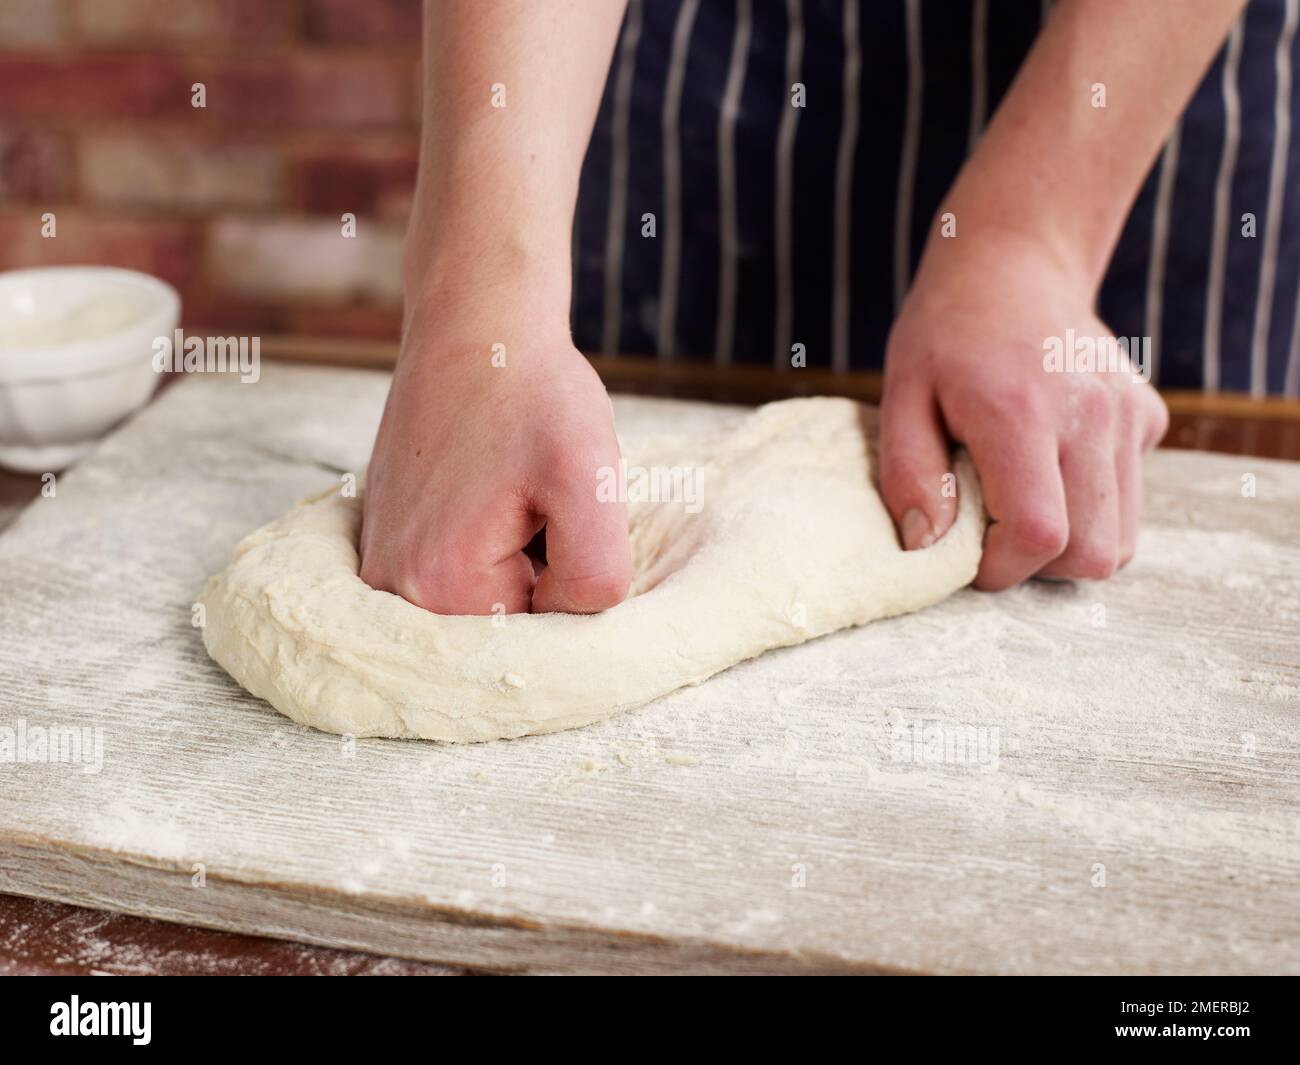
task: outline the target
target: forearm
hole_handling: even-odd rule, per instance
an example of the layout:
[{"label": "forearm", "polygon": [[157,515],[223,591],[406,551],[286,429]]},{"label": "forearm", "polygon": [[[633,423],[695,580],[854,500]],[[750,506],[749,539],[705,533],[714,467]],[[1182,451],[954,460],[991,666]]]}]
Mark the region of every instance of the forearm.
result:
[{"label": "forearm", "polygon": [[427,286],[481,285],[527,273],[555,286],[554,299],[567,305],[569,286],[569,242],[580,171],[626,0],[548,0],[544,3],[522,3],[505,0],[426,0],[424,19],[423,114],[419,173],[404,262],[408,306],[415,304]]},{"label": "forearm", "polygon": [[[941,210],[956,212],[960,236],[978,240],[982,231],[996,231],[1034,242],[1082,283],[1096,290],[1141,182],[1246,0],[1061,0]],[[1095,106],[1094,89],[1104,85],[1105,107]]]}]

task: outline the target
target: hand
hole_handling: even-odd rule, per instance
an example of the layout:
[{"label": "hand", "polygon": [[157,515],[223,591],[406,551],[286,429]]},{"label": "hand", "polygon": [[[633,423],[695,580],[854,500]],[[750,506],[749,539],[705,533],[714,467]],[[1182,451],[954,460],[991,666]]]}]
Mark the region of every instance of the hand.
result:
[{"label": "hand", "polygon": [[1106,337],[1110,332],[1093,312],[1087,280],[1020,237],[983,235],[935,242],[931,246],[888,340],[882,406],[881,489],[907,549],[922,548],[942,536],[955,518],[956,500],[941,493],[942,477],[949,467],[949,436],[969,449],[979,474],[990,525],[975,585],[990,590],[1004,589],[1033,575],[1103,580],[1132,558],[1136,546],[1141,498],[1140,457],[1163,437],[1168,425],[1167,410],[1155,390],[1132,372],[1048,372],[1044,367],[1045,338],[1067,336]]},{"label": "hand", "polygon": [[[588,361],[573,347],[567,327],[510,284],[499,293],[479,288],[471,298],[432,297],[413,309],[370,465],[364,497],[360,576],[369,584],[438,614],[490,614],[498,603],[508,612],[595,612],[618,604],[627,594],[631,571],[625,505],[596,500],[597,468],[618,465],[619,455],[607,393]],[[538,576],[525,548],[544,525],[546,564]],[[505,366],[492,365],[492,345],[505,343]]]}]

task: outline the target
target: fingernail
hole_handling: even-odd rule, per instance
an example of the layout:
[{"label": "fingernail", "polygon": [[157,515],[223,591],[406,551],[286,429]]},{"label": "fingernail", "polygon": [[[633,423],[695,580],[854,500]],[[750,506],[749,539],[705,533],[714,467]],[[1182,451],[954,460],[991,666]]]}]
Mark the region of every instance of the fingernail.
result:
[{"label": "fingernail", "polygon": [[927,548],[935,542],[935,537],[929,520],[922,510],[915,508],[908,510],[903,516],[901,528],[905,550],[913,550]]}]

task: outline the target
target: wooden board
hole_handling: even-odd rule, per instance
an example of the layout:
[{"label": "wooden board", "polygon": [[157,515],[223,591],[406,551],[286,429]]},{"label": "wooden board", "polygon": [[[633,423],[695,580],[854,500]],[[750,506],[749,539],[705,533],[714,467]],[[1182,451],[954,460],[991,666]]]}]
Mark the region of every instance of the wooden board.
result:
[{"label": "wooden board", "polygon": [[[607,723],[571,733],[467,747],[371,740],[351,744],[299,727],[244,693],[207,658],[190,615],[195,594],[243,534],[365,462],[387,383],[382,373],[266,366],[257,385],[199,376],[173,386],[0,533],[0,724],[102,728],[103,768],[36,761],[0,765],[0,891],[216,928],[500,971],[1300,972],[1300,465],[1168,451],[1148,460],[1148,516],[1136,564],[1102,586],[1038,583],[995,596],[968,591],[933,609],[774,653]],[[725,408],[630,399],[617,404],[621,432],[717,422]],[[934,738],[971,741],[965,759]]]}]

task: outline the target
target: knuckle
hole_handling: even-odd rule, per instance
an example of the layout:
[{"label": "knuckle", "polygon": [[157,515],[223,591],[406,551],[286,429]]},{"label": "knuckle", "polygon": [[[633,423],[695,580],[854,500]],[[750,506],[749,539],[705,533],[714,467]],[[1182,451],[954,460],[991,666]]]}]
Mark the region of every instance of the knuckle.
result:
[{"label": "knuckle", "polygon": [[882,453],[880,460],[880,470],[881,488],[887,498],[892,498],[897,502],[902,502],[919,492],[925,494],[930,494],[931,485],[938,480],[925,466],[910,455],[895,451]]},{"label": "knuckle", "polygon": [[392,591],[393,583],[390,577],[390,568],[376,550],[368,550],[362,557],[358,575],[363,582],[375,590],[384,591]]},{"label": "knuckle", "polygon": [[563,486],[560,490],[565,497],[583,503],[597,500],[597,488],[603,475],[618,469],[618,455],[610,456],[586,447],[558,448],[549,459],[549,475],[557,486]]},{"label": "knuckle", "polygon": [[1100,543],[1091,542],[1071,548],[1064,570],[1071,576],[1088,580],[1105,580],[1113,574],[1117,567],[1117,556],[1113,547]]},{"label": "knuckle", "polygon": [[556,441],[549,454],[548,461],[551,468],[558,476],[577,479],[589,476],[603,463],[602,457],[596,455],[593,449],[584,442],[569,439]]},{"label": "knuckle", "polygon": [[454,552],[447,552],[439,545],[430,543],[402,553],[403,561],[395,570],[392,590],[414,604],[434,613],[443,614],[473,613],[469,606],[478,598],[479,589],[473,581],[467,579],[469,573],[458,566],[448,566],[446,559],[457,557]]},{"label": "knuckle", "polygon": [[426,571],[415,571],[395,583],[394,591],[413,604],[437,614],[451,614],[468,612],[460,608],[461,598],[457,589],[444,578]]},{"label": "knuckle", "polygon": [[562,583],[566,599],[575,605],[591,610],[601,610],[617,605],[626,597],[631,581],[630,568],[612,568],[575,577],[562,578]]},{"label": "knuckle", "polygon": [[1007,388],[1000,398],[1000,406],[1005,417],[1012,420],[1014,424],[1031,426],[1043,424],[1046,420],[1046,402],[1041,389],[1021,384]]},{"label": "knuckle", "polygon": [[1148,406],[1150,410],[1149,420],[1152,427],[1151,439],[1158,443],[1168,431],[1170,423],[1170,416],[1168,408],[1165,402],[1155,389],[1149,387],[1145,390],[1150,399]]},{"label": "knuckle", "polygon": [[1116,421],[1115,398],[1110,388],[1103,384],[1090,382],[1086,387],[1081,388],[1077,396],[1077,408],[1082,422],[1089,430],[1107,432],[1114,427]]},{"label": "knuckle", "polygon": [[1068,524],[1063,516],[1040,514],[1028,514],[1018,516],[1010,520],[1008,530],[1010,542],[1019,553],[1042,559],[1053,559],[1061,555],[1068,543]]}]

